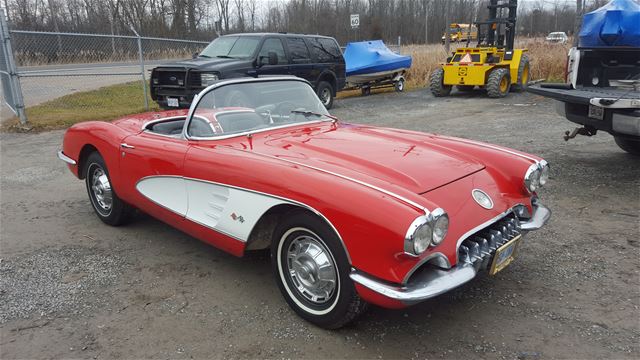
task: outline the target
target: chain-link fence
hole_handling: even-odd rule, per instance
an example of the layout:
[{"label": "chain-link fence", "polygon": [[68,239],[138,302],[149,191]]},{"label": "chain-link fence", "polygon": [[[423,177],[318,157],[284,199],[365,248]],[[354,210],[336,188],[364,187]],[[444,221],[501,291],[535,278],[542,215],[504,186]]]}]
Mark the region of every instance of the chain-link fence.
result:
[{"label": "chain-link fence", "polygon": [[[148,77],[150,69],[162,63],[188,58],[205,47],[208,42],[133,36],[41,32],[12,30],[6,32],[6,42],[11,47],[2,46],[0,72],[2,79],[4,101],[12,110],[10,115],[17,115],[14,98],[17,92],[24,95],[23,105],[27,108],[26,117],[22,121],[38,119],[38,126],[57,127],[70,120],[107,119],[133,112],[142,111],[154,106],[148,94]],[[15,61],[14,77],[19,89],[11,89],[11,71],[5,71],[6,58]],[[4,30],[7,23],[0,19]]]}]

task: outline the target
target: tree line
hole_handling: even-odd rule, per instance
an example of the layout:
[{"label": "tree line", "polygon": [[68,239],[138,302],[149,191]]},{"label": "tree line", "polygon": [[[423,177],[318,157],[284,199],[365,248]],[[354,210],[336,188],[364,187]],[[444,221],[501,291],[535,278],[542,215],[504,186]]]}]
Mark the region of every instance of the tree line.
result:
[{"label": "tree line", "polygon": [[[400,36],[403,44],[438,43],[448,23],[469,23],[486,18],[488,0],[1,0],[6,12],[10,28],[24,30],[132,35],[132,28],[143,36],[178,38],[198,40],[210,40],[222,34],[241,32],[290,32],[328,35],[335,37],[341,44],[357,40],[381,39],[394,44]],[[519,2],[517,29],[519,35],[538,36],[554,31],[562,31],[572,34],[576,18],[576,0],[531,0]],[[607,0],[577,0],[585,2],[584,10],[589,11],[605,4]],[[356,29],[351,28],[350,14],[359,14],[360,26]]]}]

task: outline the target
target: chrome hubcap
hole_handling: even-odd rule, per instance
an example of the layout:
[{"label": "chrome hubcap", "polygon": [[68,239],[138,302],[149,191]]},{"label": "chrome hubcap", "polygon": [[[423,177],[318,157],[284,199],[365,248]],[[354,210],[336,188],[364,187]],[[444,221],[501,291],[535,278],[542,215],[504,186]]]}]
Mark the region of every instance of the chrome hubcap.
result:
[{"label": "chrome hubcap", "polygon": [[93,194],[97,204],[103,211],[107,212],[111,210],[113,200],[111,187],[108,178],[106,174],[102,168],[96,167],[91,176],[91,190]]},{"label": "chrome hubcap", "polygon": [[303,235],[294,239],[290,244],[287,251],[287,262],[290,278],[298,292],[308,300],[317,304],[322,304],[329,301],[336,288],[337,280],[337,273],[335,264],[331,255],[324,245],[316,239],[307,235]]},{"label": "chrome hubcap", "polygon": [[329,102],[331,97],[331,93],[330,90],[325,88],[321,93],[321,98],[324,105],[328,105]]}]

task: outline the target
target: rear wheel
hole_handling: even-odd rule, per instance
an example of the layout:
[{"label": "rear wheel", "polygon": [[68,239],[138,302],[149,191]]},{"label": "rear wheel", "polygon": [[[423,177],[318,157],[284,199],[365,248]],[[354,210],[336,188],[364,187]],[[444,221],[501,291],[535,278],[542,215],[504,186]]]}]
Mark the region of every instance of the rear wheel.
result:
[{"label": "rear wheel", "polygon": [[617,145],[623,150],[631,154],[636,155],[640,155],[640,141],[638,140],[633,140],[626,138],[615,136],[614,135],[614,139]]},{"label": "rear wheel", "polygon": [[514,85],[514,90],[521,91],[525,91],[528,86],[530,70],[530,66],[529,59],[527,54],[523,53],[520,62],[518,70],[518,75],[517,84]]},{"label": "rear wheel", "polygon": [[432,93],[435,97],[442,97],[447,96],[450,94],[452,87],[451,85],[444,85],[444,71],[441,67],[432,72],[430,79],[430,89]]},{"label": "rear wheel", "polygon": [[323,104],[327,110],[331,109],[334,99],[334,95],[333,97],[334,92],[333,88],[330,83],[325,81],[321,81],[317,87],[317,94]]},{"label": "rear wheel", "polygon": [[134,209],[119,198],[112,187],[107,167],[101,155],[97,152],[93,152],[88,156],[84,170],[85,181],[89,197],[94,210],[98,217],[105,223],[114,226],[122,225],[130,221],[134,213]]},{"label": "rear wheel", "polygon": [[332,329],[341,327],[353,320],[366,309],[366,304],[359,296],[349,275],[351,268],[346,254],[339,239],[333,230],[317,217],[306,212],[296,212],[291,214],[277,227],[272,244],[272,267],[280,290],[290,307],[301,317],[323,328]]},{"label": "rear wheel", "polygon": [[488,96],[492,98],[498,98],[503,97],[507,95],[510,89],[510,80],[509,71],[504,68],[496,68],[490,72],[487,83],[486,87]]}]

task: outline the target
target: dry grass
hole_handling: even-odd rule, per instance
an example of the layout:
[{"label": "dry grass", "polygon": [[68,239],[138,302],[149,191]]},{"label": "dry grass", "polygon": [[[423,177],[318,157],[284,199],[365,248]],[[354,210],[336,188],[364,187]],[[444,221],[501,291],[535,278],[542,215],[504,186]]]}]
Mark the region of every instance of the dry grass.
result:
[{"label": "dry grass", "polygon": [[[545,43],[543,39],[539,38],[527,38],[516,41],[516,47],[523,47],[529,49],[529,56],[531,63],[531,74],[530,78],[533,80],[544,79],[552,81],[562,81],[567,52],[570,47],[570,42],[565,45]],[[444,46],[439,44],[432,44],[428,45],[408,45],[402,47],[401,53],[411,55],[413,59],[412,66],[407,75],[407,88],[419,88],[427,85],[427,80],[433,70],[438,67],[440,63],[446,60],[447,56],[444,50]],[[450,50],[454,51],[456,47],[453,43]]]},{"label": "dry grass", "polygon": [[[140,82],[127,83],[109,86],[89,91],[70,94],[26,109],[27,118],[30,130],[37,131],[66,128],[78,122],[93,120],[109,121],[127,115],[146,111],[144,107],[144,97],[140,88]],[[22,131],[17,118],[13,118],[2,124],[2,129],[10,131]],[[158,105],[149,98],[150,110],[158,110]]]}]

